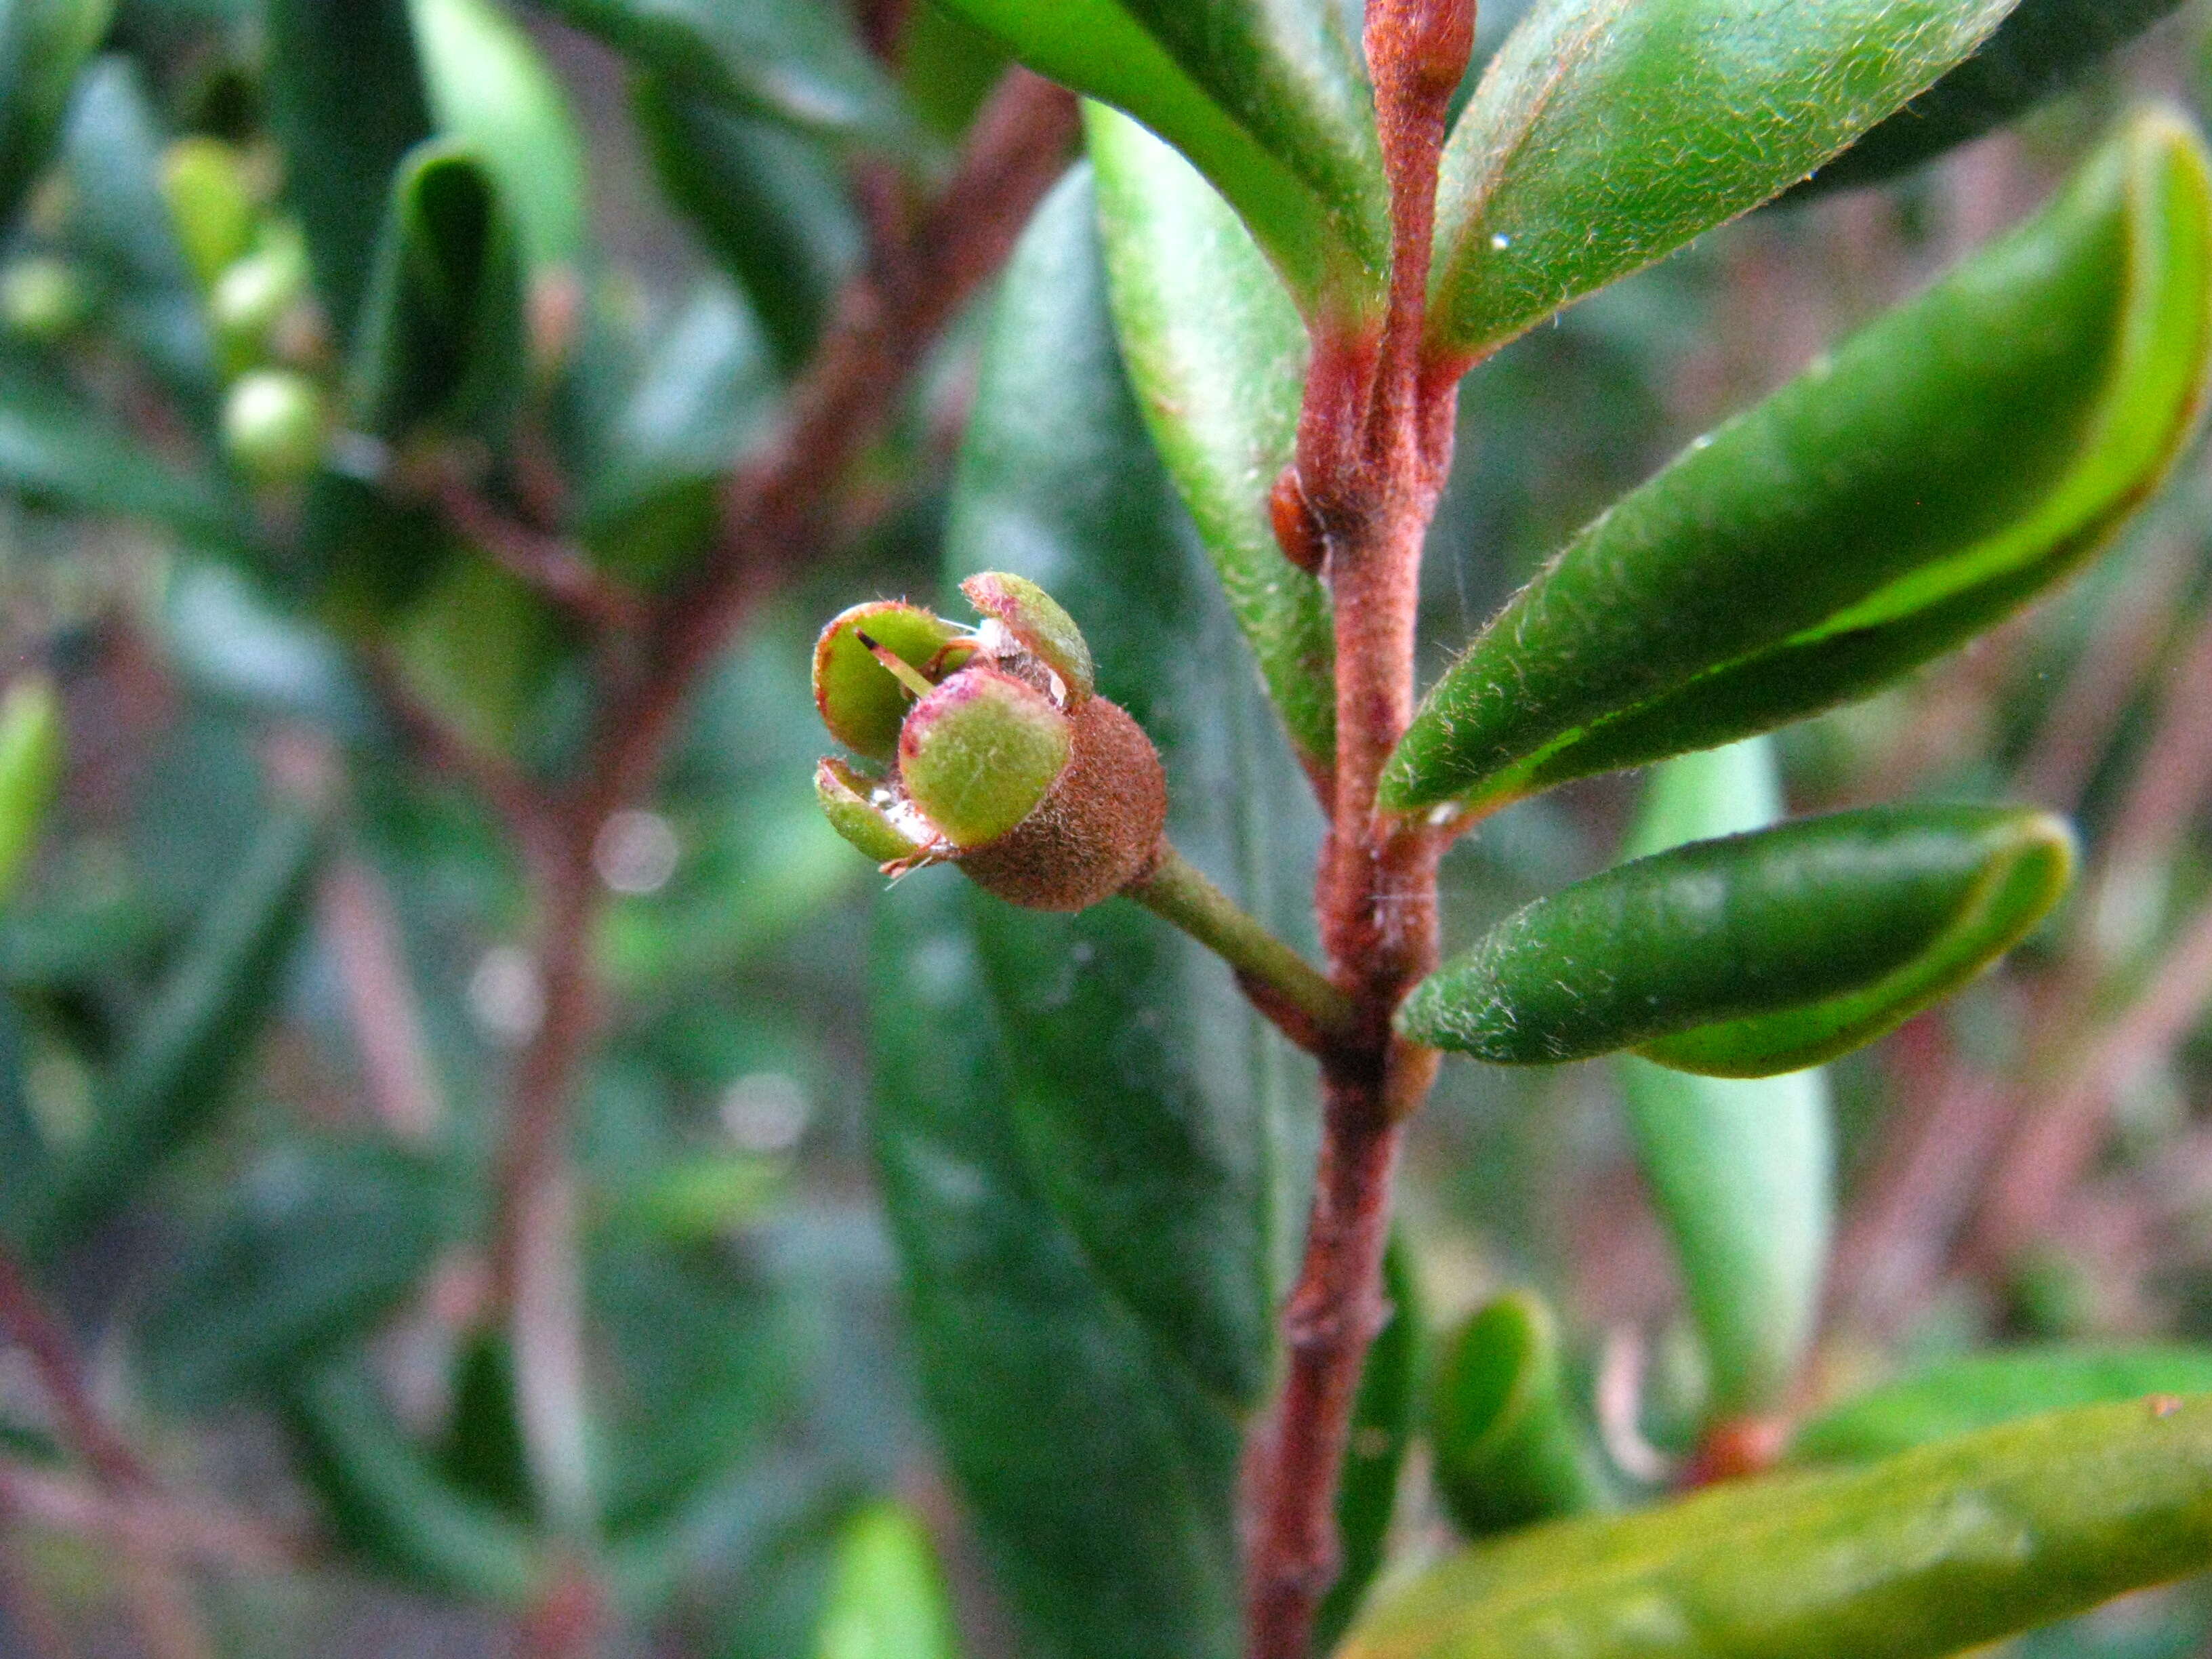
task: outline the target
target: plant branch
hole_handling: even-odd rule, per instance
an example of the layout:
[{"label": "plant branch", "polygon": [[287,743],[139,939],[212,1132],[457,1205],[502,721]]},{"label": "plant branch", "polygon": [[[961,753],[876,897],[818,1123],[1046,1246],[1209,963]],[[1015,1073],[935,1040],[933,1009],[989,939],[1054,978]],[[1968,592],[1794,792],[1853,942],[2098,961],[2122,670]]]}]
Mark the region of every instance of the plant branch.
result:
[{"label": "plant branch", "polygon": [[458,534],[493,559],[500,567],[588,628],[604,635],[620,635],[634,631],[645,619],[647,611],[640,597],[599,570],[582,551],[567,540],[542,533],[502,511],[458,471],[447,468],[435,481],[434,493],[440,510]]},{"label": "plant branch", "polygon": [[1251,1659],[1307,1659],[1317,1608],[1337,1572],[1334,1499],[1365,1353],[1387,1317],[1381,1274],[1401,1124],[1427,1095],[1437,1056],[1394,1038],[1389,1021],[1404,994],[1436,963],[1437,837],[1425,826],[1382,819],[1375,810],[1382,771],[1412,718],[1420,554],[1450,460],[1456,374],[1425,364],[1423,347],[1437,173],[1451,99],[1472,53],[1473,0],[1369,0],[1364,35],[1392,207],[1393,253],[1388,305],[1380,325],[1318,319],[1298,441],[1294,514],[1285,556],[1319,545],[1335,610],[1338,738],[1330,830],[1316,886],[1322,934],[1335,981],[1353,1006],[1353,1040],[1323,1054],[1323,1133],[1304,1263],[1284,1317],[1290,1356],[1283,1394],[1251,1443],[1248,1639]]},{"label": "plant branch", "polygon": [[1356,1039],[1356,1012],[1351,998],[1242,908],[1170,844],[1152,874],[1123,890],[1127,896],[1197,940],[1226,961],[1257,1006],[1300,1047],[1317,1054]]}]

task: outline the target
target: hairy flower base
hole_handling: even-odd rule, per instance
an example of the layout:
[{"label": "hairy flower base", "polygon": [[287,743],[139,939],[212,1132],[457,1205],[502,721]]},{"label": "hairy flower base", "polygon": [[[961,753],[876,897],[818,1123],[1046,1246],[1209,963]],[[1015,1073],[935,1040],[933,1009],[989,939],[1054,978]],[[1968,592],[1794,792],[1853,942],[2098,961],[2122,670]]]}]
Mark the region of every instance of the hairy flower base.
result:
[{"label": "hairy flower base", "polygon": [[1162,855],[1168,799],[1164,770],[1152,743],[1123,708],[1095,696],[1072,710],[1073,739],[1071,763],[1038,805],[1013,831],[959,858],[962,868],[985,890],[1018,906],[1054,911],[1078,911],[1103,902],[1151,872]]}]

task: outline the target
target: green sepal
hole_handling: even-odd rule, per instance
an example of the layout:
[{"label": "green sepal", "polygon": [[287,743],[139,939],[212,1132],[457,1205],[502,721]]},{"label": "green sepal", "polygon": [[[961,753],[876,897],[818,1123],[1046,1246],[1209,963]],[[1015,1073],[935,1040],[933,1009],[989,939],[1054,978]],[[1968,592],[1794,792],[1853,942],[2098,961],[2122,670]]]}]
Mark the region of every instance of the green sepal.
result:
[{"label": "green sepal", "polygon": [[2014,119],[2093,76],[2119,50],[2177,9],[2181,0],[2022,0],[1981,50],[1900,110],[1878,125],[1790,193],[1793,198],[1875,184],[1915,167]]},{"label": "green sepal", "polygon": [[1020,679],[989,668],[975,665],[962,672],[917,703],[901,730],[898,746],[899,776],[908,797],[945,838],[962,849],[978,848],[998,840],[1026,820],[1067,768],[1073,750],[1071,722],[1046,695]]},{"label": "green sepal", "polygon": [[283,153],[286,194],[304,229],[317,285],[341,343],[351,343],[373,268],[394,176],[405,156],[433,133],[428,97],[416,51],[408,0],[263,0],[264,82],[270,127]]},{"label": "green sepal", "polygon": [[1803,1425],[1791,1443],[1789,1456],[1796,1462],[1864,1462],[2045,1413],[2100,1404],[2212,1393],[2212,1348],[2172,1346],[2040,1346],[1978,1353],[1935,1364],[1832,1407]]},{"label": "green sepal", "polygon": [[2065,889],[2074,848],[2067,826],[2046,815],[2019,810],[1956,806],[1869,809],[1688,846],[1622,866],[1522,908],[1417,988],[1399,1014],[1398,1029],[1414,1040],[1500,1064],[1547,1064],[1635,1048],[1662,1063],[1715,1075],[1756,1077],[1802,1069],[1866,1043],[1970,978],[2027,934]]},{"label": "green sepal", "polygon": [[968,578],[960,584],[961,591],[978,612],[1000,623],[1015,640],[1060,678],[1077,702],[1095,692],[1095,669],[1089,647],[1073,617],[1038,585],[1024,577],[1003,572],[987,572]]},{"label": "green sepal", "polygon": [[1548,1305],[1529,1292],[1513,1292],[1490,1302],[1448,1340],[1437,1362],[1428,1393],[1428,1430],[1437,1492],[1462,1534],[1474,1539],[1613,1505],[1592,1438],[1568,1389],[1556,1324]]},{"label": "green sepal", "polygon": [[2212,204],[2199,140],[2178,117],[2154,110],[2134,118],[2045,211],[1910,305],[1879,321],[1770,400],[1712,434],[1583,532],[1510,602],[1431,691],[1388,769],[1382,799],[1394,811],[1459,799],[1494,805],[1565,781],[1747,737],[1869,692],[1990,627],[2092,557],[2159,483],[2196,422],[2212,349]]},{"label": "green sepal", "polygon": [[830,757],[818,763],[815,779],[817,795],[826,819],[842,838],[878,865],[905,860],[923,849],[924,845],[902,830],[895,820],[872,800],[873,782],[842,761]]},{"label": "green sepal", "polygon": [[846,1522],[838,1543],[829,1594],[817,1636],[813,1659],[957,1659],[961,1648],[952,1622],[950,1601],[930,1534],[919,1516],[902,1504],[882,1500],[864,1508]]},{"label": "green sepal", "polygon": [[899,732],[917,697],[867,648],[863,635],[924,675],[945,672],[939,663],[953,664],[947,649],[966,631],[921,608],[902,601],[871,601],[849,608],[830,621],[817,639],[813,655],[812,685],[817,708],[831,735],[854,752],[878,760],[890,760],[896,752]]},{"label": "green sepal", "polygon": [[1288,562],[1277,540],[1269,503],[1273,485],[1293,459],[1309,356],[1307,332],[1289,295],[1235,212],[1187,161],[1133,120],[1100,104],[1085,108],[1087,143],[1096,172],[1099,222],[1121,351],[1155,443],[1198,529],[1231,610],[1299,757],[1319,775],[1333,765],[1335,708],[1333,623],[1329,595],[1319,579]]},{"label": "green sepal", "polygon": [[0,10],[0,225],[11,224],[33,185],[50,161],[73,85],[106,31],[114,0],[16,0]]},{"label": "green sepal", "polygon": [[2112,1596],[2199,1571],[2212,1550],[2212,1399],[2173,1407],[2138,1402],[2063,1413],[1925,1447],[1857,1470],[1732,1482],[1658,1509],[1543,1527],[1458,1556],[1419,1575],[1356,1631],[1337,1659],[1523,1659],[1568,1652],[1584,1659],[1936,1659],[2091,1608]]},{"label": "green sepal", "polygon": [[1046,7],[1023,0],[942,0],[947,9],[1003,40],[1030,69],[1133,116],[1185,155],[1237,210],[1307,316],[1340,325],[1376,319],[1385,301],[1390,246],[1388,197],[1363,59],[1339,7],[1308,0],[1062,0]]},{"label": "green sepal", "polygon": [[0,701],[0,906],[13,895],[34,849],[64,772],[64,735],[59,700],[53,682],[40,673],[15,678]]},{"label": "green sepal", "polygon": [[[1823,1073],[1811,1070],[1759,1079],[1696,1077],[1626,1055],[1617,1060],[1619,1082],[1639,1166],[1672,1242],[1705,1362],[1707,1420],[1775,1412],[1787,1403],[1817,1326],[1834,1207],[1834,1150],[1829,1087]],[[1762,829],[1782,816],[1784,802],[1772,739],[1759,738],[1673,760],[1652,773],[1626,853],[1641,858],[1693,841]]]},{"label": "green sepal", "polygon": [[1440,182],[1430,317],[1431,350],[1452,358],[1475,359],[1579,297],[1647,265],[1792,185],[1975,51],[2017,0],[1825,0],[1819,5],[1775,6],[1767,0],[1543,0],[1493,58],[1446,149]]}]

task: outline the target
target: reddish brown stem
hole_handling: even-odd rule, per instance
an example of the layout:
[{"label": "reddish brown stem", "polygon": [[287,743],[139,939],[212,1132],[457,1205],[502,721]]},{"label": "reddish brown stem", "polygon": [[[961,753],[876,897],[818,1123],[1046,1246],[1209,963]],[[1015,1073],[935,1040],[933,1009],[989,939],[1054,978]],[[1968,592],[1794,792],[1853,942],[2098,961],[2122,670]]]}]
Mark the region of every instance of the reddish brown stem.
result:
[{"label": "reddish brown stem", "polygon": [[645,618],[641,598],[600,571],[578,547],[559,538],[545,535],[504,513],[464,477],[451,474],[438,480],[435,492],[440,508],[455,531],[513,575],[583,623],[605,634],[620,635],[635,629]]},{"label": "reddish brown stem", "polygon": [[1317,324],[1294,480],[1304,507],[1285,556],[1310,558],[1310,535],[1317,531],[1335,613],[1338,733],[1329,834],[1316,887],[1322,936],[1334,975],[1356,1007],[1356,1036],[1323,1054],[1323,1142],[1301,1275],[1285,1314],[1289,1362],[1283,1394],[1251,1449],[1248,1638],[1251,1659],[1307,1659],[1316,1613],[1337,1571],[1334,1497],[1366,1351],[1385,1317],[1381,1272],[1401,1123],[1428,1093],[1437,1057],[1393,1038],[1391,1014],[1437,957],[1437,832],[1376,814],[1381,773],[1411,719],[1420,556],[1451,454],[1455,375],[1427,373],[1422,345],[1438,166],[1450,97],[1468,64],[1475,10],[1469,0],[1370,0],[1365,40],[1391,196],[1395,246],[1388,306],[1381,325]]}]

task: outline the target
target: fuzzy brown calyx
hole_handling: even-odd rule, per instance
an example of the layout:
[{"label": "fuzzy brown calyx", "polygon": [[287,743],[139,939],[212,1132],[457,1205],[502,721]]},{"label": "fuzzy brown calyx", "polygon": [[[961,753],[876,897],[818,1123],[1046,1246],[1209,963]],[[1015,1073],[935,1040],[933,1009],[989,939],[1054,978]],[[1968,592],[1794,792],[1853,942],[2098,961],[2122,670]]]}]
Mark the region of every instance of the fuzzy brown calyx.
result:
[{"label": "fuzzy brown calyx", "polygon": [[1126,711],[1105,698],[1092,696],[1068,712],[1073,728],[1070,762],[1049,791],[1023,822],[1003,836],[961,854],[960,866],[978,884],[1008,902],[1030,908],[1073,913],[1103,902],[1151,872],[1161,856],[1166,823],[1167,793],[1164,768],[1149,738]]}]

